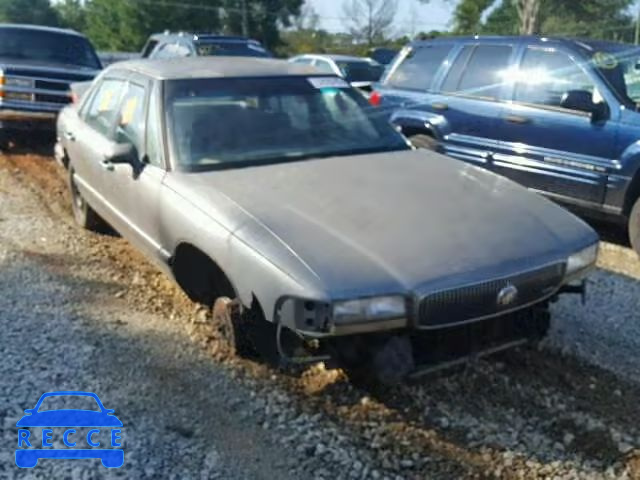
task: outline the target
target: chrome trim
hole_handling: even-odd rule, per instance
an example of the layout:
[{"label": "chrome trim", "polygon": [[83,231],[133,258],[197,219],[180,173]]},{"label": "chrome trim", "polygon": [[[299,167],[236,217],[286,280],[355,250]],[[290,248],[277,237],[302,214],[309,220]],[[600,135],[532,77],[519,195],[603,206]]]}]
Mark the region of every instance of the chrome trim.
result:
[{"label": "chrome trim", "polygon": [[41,120],[46,121],[55,120],[57,112],[48,112],[26,111],[7,109],[3,108],[5,105],[5,103],[0,103],[0,120]]},{"label": "chrome trim", "polygon": [[70,98],[70,90],[65,91],[59,90],[52,90],[27,87],[18,87],[12,86],[0,85],[0,91],[4,91],[6,93],[25,93],[36,94],[51,95]]},{"label": "chrome trim", "polygon": [[394,318],[396,319],[377,320],[366,322],[352,323],[348,324],[332,325],[329,334],[335,336],[363,333],[367,333],[406,328],[409,324],[408,318]]},{"label": "chrome trim", "polygon": [[71,83],[76,83],[81,80],[68,80],[56,78],[44,77],[33,77],[29,76],[8,74],[4,76],[5,79],[15,78],[19,79],[37,81],[44,81],[54,83],[66,84],[67,85]]},{"label": "chrome trim", "polygon": [[[414,328],[425,331],[439,330],[461,326],[482,321],[516,312],[530,307],[549,299],[558,294],[559,290],[566,284],[566,259],[559,261],[554,261],[529,269],[519,271],[498,277],[483,279],[482,280],[440,289],[417,295],[417,299],[412,313],[415,319]],[[501,311],[480,317],[476,317],[462,321],[431,326],[425,326],[420,324],[419,311],[421,303],[429,296],[453,290],[457,290],[475,286],[484,283],[500,281],[502,280],[507,281],[512,277],[535,272],[556,265],[561,265],[563,269],[560,283],[550,293],[531,302],[506,310]]]},{"label": "chrome trim", "polygon": [[526,304],[520,305],[514,308],[497,312],[493,314],[477,317],[463,321],[452,323],[443,324],[435,326],[425,326],[418,324],[415,325],[415,329],[425,331],[444,330],[450,328],[462,326],[510,314],[522,310],[524,310],[547,300],[558,294],[560,290],[566,283],[564,277],[560,285],[547,295]]},{"label": "chrome trim", "polygon": [[49,112],[56,114],[68,104],[34,101],[24,101],[4,98],[0,98],[0,111],[5,110],[11,110],[22,113],[34,113]]}]

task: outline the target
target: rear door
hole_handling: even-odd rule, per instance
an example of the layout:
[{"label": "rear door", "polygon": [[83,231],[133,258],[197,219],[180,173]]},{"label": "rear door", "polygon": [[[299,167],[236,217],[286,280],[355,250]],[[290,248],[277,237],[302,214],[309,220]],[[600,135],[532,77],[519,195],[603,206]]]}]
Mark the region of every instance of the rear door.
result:
[{"label": "rear door", "polygon": [[425,108],[441,116],[442,120],[439,127],[442,133],[441,143],[444,153],[456,158],[491,168],[491,155],[498,147],[500,140],[497,128],[504,107],[505,85],[505,76],[514,57],[515,47],[510,44],[465,44],[458,50],[451,66],[442,80],[437,94],[433,94]]},{"label": "rear door", "polygon": [[568,51],[558,47],[527,46],[523,52],[519,70],[515,71],[512,103],[504,109],[498,130],[504,141],[503,152],[495,155],[494,166],[497,171],[533,189],[578,202],[601,204],[605,194],[608,170],[613,166],[617,130],[616,123],[606,118],[594,118],[590,113],[573,109],[563,106],[563,98],[568,92],[579,91],[587,93],[595,104],[606,102],[601,94],[607,91],[599,86],[600,80]]}]

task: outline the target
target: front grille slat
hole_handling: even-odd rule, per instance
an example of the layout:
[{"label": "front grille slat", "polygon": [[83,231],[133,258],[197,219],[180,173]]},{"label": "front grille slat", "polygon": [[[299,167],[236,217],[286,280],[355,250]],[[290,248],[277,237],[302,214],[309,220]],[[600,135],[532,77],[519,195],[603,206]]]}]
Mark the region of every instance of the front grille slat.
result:
[{"label": "front grille slat", "polygon": [[[546,298],[558,289],[561,284],[564,274],[564,264],[558,263],[538,269],[499,279],[483,282],[476,284],[432,293],[423,297],[418,306],[419,325],[425,327],[435,327],[461,323],[515,309],[531,304]],[[499,305],[498,296],[502,290],[510,285],[515,287],[518,291],[516,299],[506,305]]]}]

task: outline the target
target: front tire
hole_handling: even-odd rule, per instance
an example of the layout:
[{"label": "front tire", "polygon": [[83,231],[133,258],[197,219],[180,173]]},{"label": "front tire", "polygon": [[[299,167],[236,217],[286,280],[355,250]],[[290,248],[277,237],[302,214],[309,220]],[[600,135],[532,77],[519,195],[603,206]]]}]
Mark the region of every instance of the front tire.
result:
[{"label": "front tire", "polygon": [[68,171],[68,182],[71,199],[72,210],[76,223],[83,228],[92,231],[101,231],[104,229],[105,223],[97,213],[91,208],[82,195],[78,188],[74,177],[75,173],[73,167],[70,167]]},{"label": "front tire", "polygon": [[632,209],[629,217],[628,230],[630,242],[633,248],[638,255],[640,255],[640,197],[635,203]]}]

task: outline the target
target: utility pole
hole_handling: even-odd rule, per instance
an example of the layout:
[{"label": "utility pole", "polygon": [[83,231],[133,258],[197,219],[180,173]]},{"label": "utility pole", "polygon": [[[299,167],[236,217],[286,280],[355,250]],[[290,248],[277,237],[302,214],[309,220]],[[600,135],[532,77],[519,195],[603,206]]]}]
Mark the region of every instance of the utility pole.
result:
[{"label": "utility pole", "polygon": [[242,16],[242,32],[243,36],[247,37],[249,36],[248,15],[247,4],[247,0],[241,0]]}]

